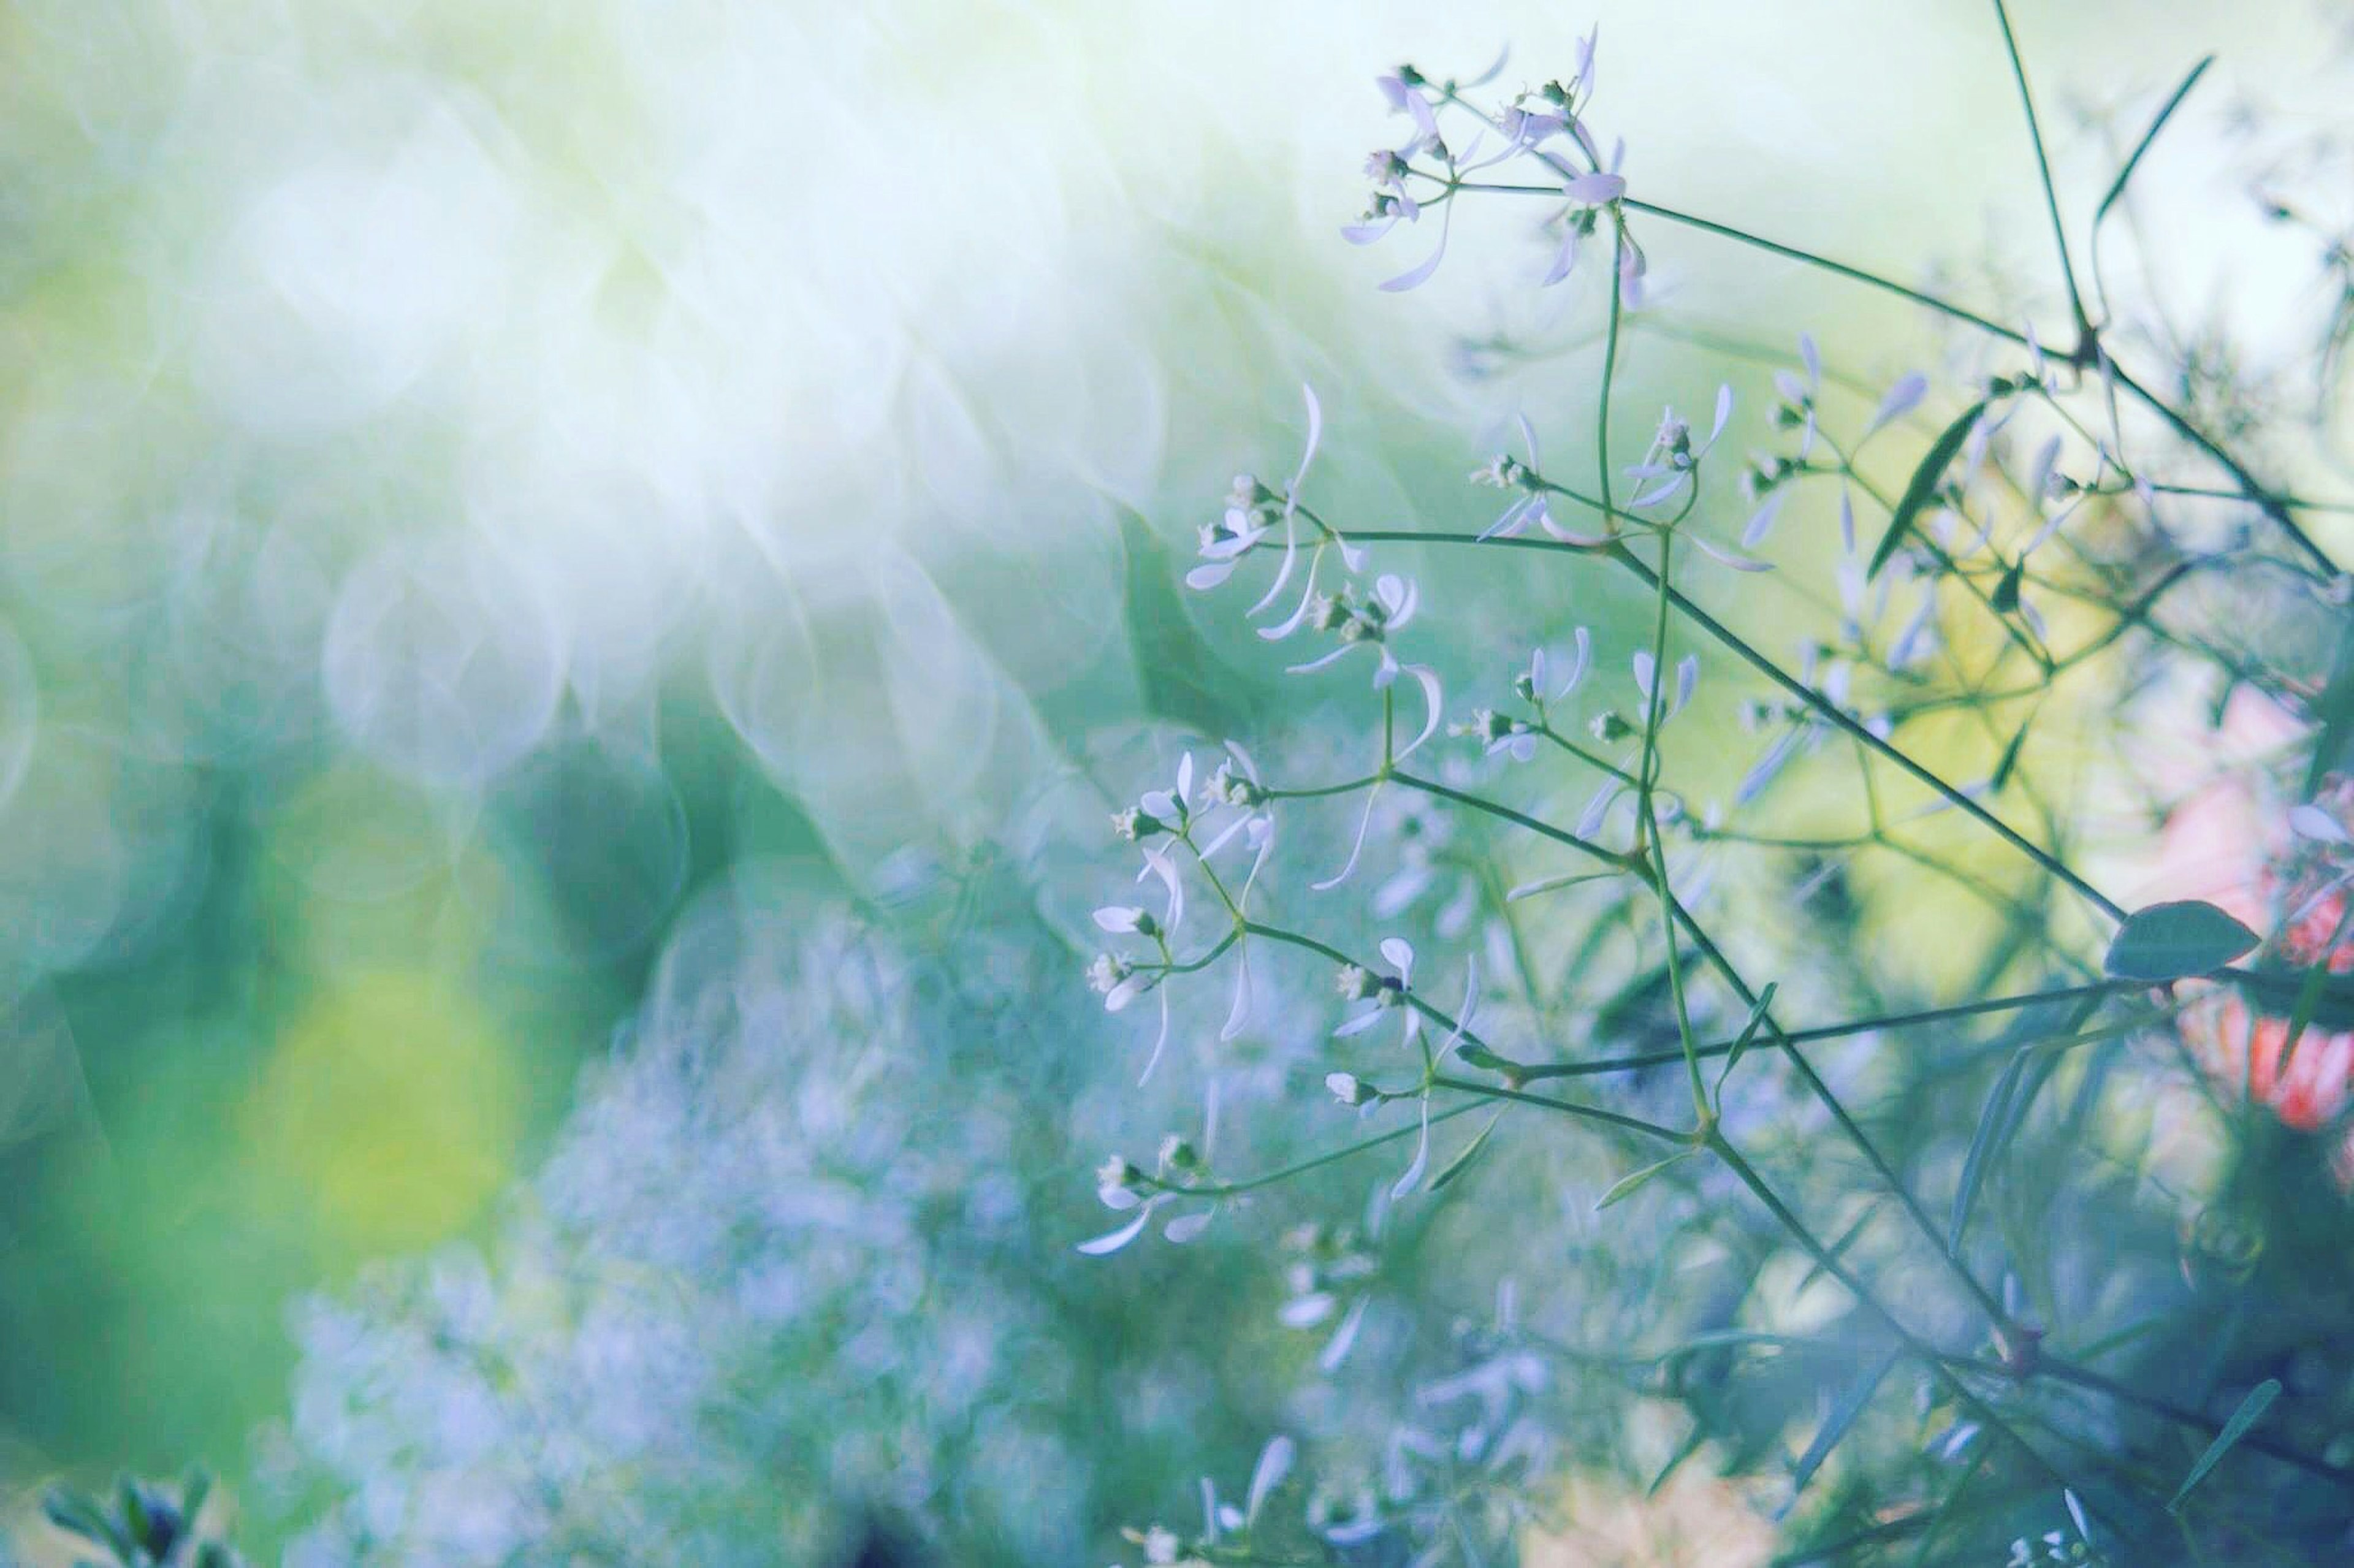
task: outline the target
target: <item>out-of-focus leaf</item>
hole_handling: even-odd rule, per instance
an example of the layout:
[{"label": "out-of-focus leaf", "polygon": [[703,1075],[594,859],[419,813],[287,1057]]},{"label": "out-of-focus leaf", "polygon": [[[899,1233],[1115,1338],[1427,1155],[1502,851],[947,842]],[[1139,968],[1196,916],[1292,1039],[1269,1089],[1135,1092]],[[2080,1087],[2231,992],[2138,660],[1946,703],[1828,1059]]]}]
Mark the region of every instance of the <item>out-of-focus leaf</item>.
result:
[{"label": "out-of-focus leaf", "polygon": [[2267,1379],[2250,1392],[2205,1451],[2200,1456],[2166,1507],[2169,1513],[2176,1512],[2188,1496],[2233,1446],[2243,1438],[2283,1390],[2278,1380]]},{"label": "out-of-focus leaf", "polygon": [[1181,575],[1169,549],[1141,515],[1123,507],[1119,513],[1126,563],[1123,599],[1128,638],[1145,707],[1153,715],[1189,726],[1212,737],[1241,734],[1248,728],[1249,705],[1235,694],[1244,690],[1244,683],[1213,652],[1193,625],[1176,588]]},{"label": "out-of-focus leaf", "polygon": [[2217,58],[2211,54],[2199,59],[2161,107],[2122,165],[2096,208],[2094,222],[2096,228],[2114,205],[2120,199],[2139,163],[2174,112]]},{"label": "out-of-focus leaf", "polygon": [[1893,1347],[1872,1363],[1834,1405],[1793,1471],[1791,1498],[1781,1511],[1787,1513],[1838,1443],[1841,1440],[1865,1409],[1882,1381],[1902,1354],[1902,1347]]},{"label": "out-of-focus leaf", "polygon": [[2187,900],[2155,905],[2131,914],[2119,928],[2105,958],[2105,970],[2113,977],[2162,982],[2211,973],[2257,948],[2262,938],[2225,911],[2201,901]]},{"label": "out-of-focus leaf", "polygon": [[1972,429],[1988,407],[1983,398],[1970,406],[1943,431],[1924,456],[1893,510],[1888,527],[1875,548],[1866,569],[1867,581],[1877,576],[1914,526],[1938,490],[1946,468],[1960,451]]},{"label": "out-of-focus leaf", "polygon": [[1991,1162],[1996,1160],[2023,1115],[2024,1105],[2014,1107],[2020,1083],[2034,1047],[2022,1045],[2012,1054],[1983,1107],[1967,1158],[1956,1195],[1948,1233],[1948,1253],[1958,1255],[1971,1211]]},{"label": "out-of-focus leaf", "polygon": [[1435,1192],[1443,1189],[1464,1172],[1484,1148],[1503,1115],[1500,1110],[1463,1149],[1429,1180],[1429,1190]]},{"label": "out-of-focus leaf", "polygon": [[1596,1202],[1596,1211],[1606,1209],[1626,1199],[1667,1170],[1693,1154],[1696,1150],[1685,1150],[1655,1163],[1637,1170],[1614,1183]]}]

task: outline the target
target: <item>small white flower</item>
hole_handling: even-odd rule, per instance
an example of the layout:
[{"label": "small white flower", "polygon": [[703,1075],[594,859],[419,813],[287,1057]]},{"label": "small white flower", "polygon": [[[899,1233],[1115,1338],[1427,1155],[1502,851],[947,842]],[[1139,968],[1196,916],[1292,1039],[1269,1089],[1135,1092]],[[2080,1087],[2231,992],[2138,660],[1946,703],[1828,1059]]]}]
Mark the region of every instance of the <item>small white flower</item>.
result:
[{"label": "small white flower", "polygon": [[1627,503],[1630,508],[1649,507],[1670,499],[1692,482],[1698,465],[1721,437],[1730,418],[1734,399],[1730,386],[1721,386],[1716,400],[1714,422],[1707,438],[1694,445],[1691,428],[1671,407],[1665,410],[1645,461],[1626,470],[1629,478],[1657,482]]},{"label": "small white flower", "polygon": [[1384,938],[1379,948],[1384,958],[1396,972],[1393,974],[1374,974],[1357,966],[1344,966],[1337,980],[1344,1000],[1369,1001],[1371,1005],[1345,1021],[1332,1031],[1334,1038],[1351,1037],[1367,1031],[1391,1011],[1401,1011],[1405,1019],[1403,1040],[1410,1044],[1418,1034],[1420,1015],[1407,1001],[1415,954],[1412,946],[1401,938]]}]

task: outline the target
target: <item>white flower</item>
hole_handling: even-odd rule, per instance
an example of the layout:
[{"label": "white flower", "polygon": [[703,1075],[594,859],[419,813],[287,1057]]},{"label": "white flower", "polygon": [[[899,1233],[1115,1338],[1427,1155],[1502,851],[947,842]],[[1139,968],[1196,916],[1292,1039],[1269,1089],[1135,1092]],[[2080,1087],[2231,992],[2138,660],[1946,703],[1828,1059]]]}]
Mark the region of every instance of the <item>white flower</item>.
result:
[{"label": "white flower", "polygon": [[1418,591],[1413,580],[1385,573],[1376,579],[1372,595],[1361,603],[1346,586],[1338,595],[1315,597],[1308,606],[1307,622],[1316,630],[1333,633],[1341,644],[1329,653],[1288,670],[1288,673],[1309,673],[1329,666],[1360,645],[1373,648],[1379,659],[1373,683],[1377,689],[1388,685],[1400,672],[1400,666],[1387,646],[1388,636],[1411,622],[1418,608]]},{"label": "white flower", "polygon": [[1204,591],[1224,583],[1240,558],[1261,542],[1279,519],[1286,535],[1284,558],[1273,583],[1249,613],[1257,614],[1273,601],[1292,572],[1297,552],[1297,513],[1299,493],[1320,441],[1322,418],[1320,402],[1310,385],[1301,386],[1307,418],[1307,430],[1301,456],[1278,509],[1278,497],[1250,474],[1237,475],[1221,521],[1201,529],[1200,553],[1204,563],[1186,574],[1187,586]]},{"label": "white flower", "polygon": [[1627,503],[1631,509],[1656,505],[1670,498],[1691,482],[1699,463],[1723,433],[1733,408],[1733,393],[1728,384],[1718,392],[1713,425],[1707,438],[1694,446],[1690,427],[1670,406],[1665,411],[1645,461],[1626,470],[1630,478],[1659,482]]},{"label": "white flower", "polygon": [[1379,945],[1383,957],[1395,969],[1395,974],[1376,974],[1356,966],[1345,966],[1336,978],[1344,999],[1370,1002],[1370,1006],[1346,1020],[1332,1032],[1334,1038],[1352,1037],[1371,1028],[1387,1012],[1397,1009],[1405,1014],[1403,1040],[1410,1044],[1418,1034],[1420,1014],[1407,1003],[1415,953],[1412,946],[1402,938],[1389,937]]}]

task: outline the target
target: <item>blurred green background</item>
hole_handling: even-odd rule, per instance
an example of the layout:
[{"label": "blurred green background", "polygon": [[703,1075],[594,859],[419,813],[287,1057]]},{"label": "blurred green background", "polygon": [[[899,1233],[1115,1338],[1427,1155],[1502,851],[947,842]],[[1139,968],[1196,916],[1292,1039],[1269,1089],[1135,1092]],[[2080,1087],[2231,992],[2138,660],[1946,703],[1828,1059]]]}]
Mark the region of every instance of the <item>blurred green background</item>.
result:
[{"label": "blurred green background", "polygon": [[[1473,210],[1435,283],[1402,297],[1372,286],[1424,254],[1418,233],[1363,254],[1341,243],[1365,150],[1396,137],[1369,79],[1401,60],[1469,73],[1511,42],[1507,83],[1560,73],[1590,21],[1602,26],[1600,125],[1625,135],[1635,192],[1911,278],[1935,258],[1972,299],[1985,272],[2038,277],[2045,244],[1997,38],[1977,3],[1493,5],[691,4],[21,0],[0,8],[0,1482],[205,1457],[239,1477],[250,1432],[283,1413],[293,1361],[286,1304],[376,1259],[486,1232],[501,1195],[532,1171],[615,1024],[637,1006],[676,913],[733,866],[774,858],[817,891],[887,906],[913,856],[955,861],[1010,842],[1020,812],[1101,737],[1155,716],[1218,730],[1279,700],[1251,641],[1171,588],[1233,471],[1288,469],[1307,379],[1329,413],[1321,493],[1339,514],[1456,526],[1485,520],[1463,477],[1525,408],[1543,429],[1585,418],[1591,291],[1542,291],[1538,212]],[[2048,101],[2093,112],[2146,98],[2220,47],[2217,117],[2247,88],[2298,114],[2328,109],[2327,6],[2053,3],[2018,5],[2023,46]],[[1878,382],[1924,360],[1919,323],[1887,306],[1656,225],[1647,231],[1663,323],[1785,352],[1800,326]],[[2293,260],[2221,246],[2201,215],[2227,196],[2193,143],[2153,218],[2196,299],[2219,277],[2259,313]],[[1722,357],[1663,332],[1633,355],[1627,400],[1703,406]],[[1224,689],[1155,688],[1156,649],[1200,638],[1243,674]],[[1512,630],[1613,613],[1490,586],[1480,623]],[[2110,167],[2098,137],[2062,130],[2057,174],[2081,202]]]}]

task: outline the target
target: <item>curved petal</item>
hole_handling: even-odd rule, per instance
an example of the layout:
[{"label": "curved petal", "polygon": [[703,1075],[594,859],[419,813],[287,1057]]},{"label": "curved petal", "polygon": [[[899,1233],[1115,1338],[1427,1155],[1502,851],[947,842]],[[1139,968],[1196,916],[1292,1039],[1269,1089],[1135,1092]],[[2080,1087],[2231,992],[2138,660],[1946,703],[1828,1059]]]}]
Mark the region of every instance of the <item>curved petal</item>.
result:
[{"label": "curved petal", "polygon": [[1367,791],[1367,800],[1348,859],[1341,870],[1333,877],[1310,885],[1314,891],[1328,891],[1344,882],[1352,872],[1362,853],[1374,804],[1381,788],[1377,784]]},{"label": "curved petal", "polygon": [[1126,1246],[1140,1235],[1151,1217],[1151,1206],[1147,1204],[1130,1220],[1116,1230],[1077,1245],[1076,1250],[1087,1255],[1105,1255],[1118,1251]]},{"label": "curved petal", "polygon": [[1413,677],[1421,687],[1426,700],[1426,713],[1424,726],[1410,744],[1396,754],[1395,761],[1402,761],[1432,737],[1438,728],[1442,718],[1442,691],[1438,676],[1431,667],[1421,665],[1404,665],[1403,672]]},{"label": "curved petal", "polygon": [[1438,245],[1430,257],[1420,265],[1381,283],[1378,287],[1384,291],[1397,292],[1407,291],[1418,287],[1434,275],[1445,256],[1451,229],[1451,217],[1454,207],[1450,203],[1442,214],[1442,226]]},{"label": "curved petal", "polygon": [[1390,1190],[1392,1201],[1401,1200],[1419,1183],[1427,1167],[1429,1149],[1429,1106],[1426,1095],[1421,1102],[1421,1123],[1416,1153],[1411,1162]]},{"label": "curved petal", "polygon": [[1149,1081],[1161,1059],[1171,1033],[1171,1012],[1167,991],[1163,990],[1161,993],[1160,1025],[1146,1065],[1138,1080],[1140,1088]]}]

